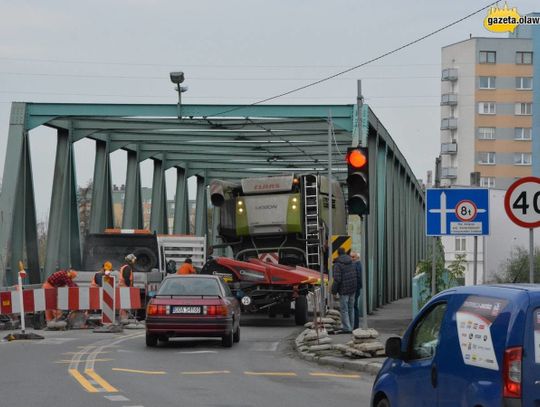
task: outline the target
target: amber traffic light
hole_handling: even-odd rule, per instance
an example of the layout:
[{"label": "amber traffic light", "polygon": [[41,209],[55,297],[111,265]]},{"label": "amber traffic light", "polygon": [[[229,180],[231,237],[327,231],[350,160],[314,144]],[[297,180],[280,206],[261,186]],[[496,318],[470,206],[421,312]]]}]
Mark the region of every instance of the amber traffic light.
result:
[{"label": "amber traffic light", "polygon": [[347,205],[349,214],[364,215],[369,214],[369,174],[368,151],[367,147],[348,147],[346,158],[348,170],[347,184],[348,190],[348,198]]}]

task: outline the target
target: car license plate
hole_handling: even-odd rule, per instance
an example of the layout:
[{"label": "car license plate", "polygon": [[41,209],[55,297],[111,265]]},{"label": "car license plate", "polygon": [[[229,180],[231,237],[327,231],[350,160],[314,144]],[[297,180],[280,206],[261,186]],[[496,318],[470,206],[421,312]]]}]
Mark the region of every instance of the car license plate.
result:
[{"label": "car license plate", "polygon": [[201,312],[201,307],[199,306],[173,306],[172,309],[172,313],[175,314],[200,314]]}]

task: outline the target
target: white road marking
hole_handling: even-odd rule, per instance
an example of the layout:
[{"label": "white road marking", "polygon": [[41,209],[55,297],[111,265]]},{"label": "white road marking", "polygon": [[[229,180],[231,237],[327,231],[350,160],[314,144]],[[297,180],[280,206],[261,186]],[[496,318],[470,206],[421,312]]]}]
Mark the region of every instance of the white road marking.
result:
[{"label": "white road marking", "polygon": [[203,350],[199,351],[182,351],[176,353],[183,354],[214,354],[219,353],[216,351]]},{"label": "white road marking", "polygon": [[258,352],[264,352],[268,351],[269,352],[276,352],[279,345],[279,342],[256,342],[251,345],[250,350]]},{"label": "white road marking", "polygon": [[122,395],[112,395],[110,396],[103,396],[107,399],[111,401],[130,401],[129,399]]}]

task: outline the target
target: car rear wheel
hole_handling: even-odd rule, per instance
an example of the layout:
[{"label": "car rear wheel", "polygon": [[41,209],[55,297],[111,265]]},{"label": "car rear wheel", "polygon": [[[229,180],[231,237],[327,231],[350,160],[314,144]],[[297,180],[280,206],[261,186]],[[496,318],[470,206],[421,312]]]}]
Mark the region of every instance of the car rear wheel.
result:
[{"label": "car rear wheel", "polygon": [[154,347],[157,346],[158,339],[157,335],[147,333],[146,336],[146,346],[150,347]]},{"label": "car rear wheel", "polygon": [[225,347],[229,348],[232,347],[234,340],[234,335],[231,329],[231,332],[228,334],[222,337],[222,346]]},{"label": "car rear wheel", "polygon": [[166,336],[161,336],[158,338],[160,342],[164,343],[168,343],[169,342],[169,338]]},{"label": "car rear wheel", "polygon": [[308,305],[307,298],[305,295],[301,295],[295,299],[295,324],[299,326],[300,325],[305,325],[308,320]]},{"label": "car rear wheel", "polygon": [[233,337],[233,341],[234,343],[238,343],[240,340],[240,327],[239,325],[234,333]]},{"label": "car rear wheel", "polygon": [[377,402],[376,407],[390,407],[390,402],[385,397]]}]

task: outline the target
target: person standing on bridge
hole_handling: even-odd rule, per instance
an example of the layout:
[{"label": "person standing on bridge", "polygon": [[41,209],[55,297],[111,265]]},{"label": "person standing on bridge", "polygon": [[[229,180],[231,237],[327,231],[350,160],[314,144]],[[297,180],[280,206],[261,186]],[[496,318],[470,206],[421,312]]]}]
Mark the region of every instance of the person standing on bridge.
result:
[{"label": "person standing on bridge", "polygon": [[[119,274],[119,278],[118,287],[133,287],[133,271],[137,258],[132,252],[125,257],[125,263],[120,267]],[[127,310],[121,309],[119,313],[120,315],[120,321],[127,321],[129,315]]]},{"label": "person standing on bridge", "polygon": [[[77,272],[71,268],[66,270],[60,270],[50,275],[42,286],[45,290],[46,289],[65,287],[77,287],[77,284],[73,280],[77,277]],[[62,316],[62,310],[46,310],[45,313],[46,321],[49,322],[57,319]]]},{"label": "person standing on bridge", "polygon": [[195,274],[196,272],[192,264],[192,259],[188,257],[189,258],[186,258],[184,262],[179,268],[176,274],[183,275],[191,274]]},{"label": "person standing on bridge", "polygon": [[354,303],[357,286],[357,273],[351,257],[346,252],[344,248],[340,247],[338,250],[338,257],[334,264],[334,281],[332,287],[332,294],[339,294],[341,318],[342,324],[342,333],[348,333],[352,332],[352,327],[354,315]]},{"label": "person standing on bridge", "polygon": [[351,252],[351,256],[353,263],[355,267],[357,279],[357,288],[356,288],[354,304],[353,330],[359,328],[360,312],[360,296],[362,292],[362,265],[360,259],[359,254],[355,252]]}]

